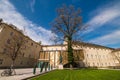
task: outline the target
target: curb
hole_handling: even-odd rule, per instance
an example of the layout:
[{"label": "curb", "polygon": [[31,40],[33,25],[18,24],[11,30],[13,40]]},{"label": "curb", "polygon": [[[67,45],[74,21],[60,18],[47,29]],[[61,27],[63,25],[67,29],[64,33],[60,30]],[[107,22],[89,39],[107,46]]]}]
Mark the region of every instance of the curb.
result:
[{"label": "curb", "polygon": [[40,75],[43,75],[47,73],[55,70],[55,69],[52,70],[44,72],[41,73],[33,76],[31,76],[20,80],[29,80],[34,77],[36,77]]}]

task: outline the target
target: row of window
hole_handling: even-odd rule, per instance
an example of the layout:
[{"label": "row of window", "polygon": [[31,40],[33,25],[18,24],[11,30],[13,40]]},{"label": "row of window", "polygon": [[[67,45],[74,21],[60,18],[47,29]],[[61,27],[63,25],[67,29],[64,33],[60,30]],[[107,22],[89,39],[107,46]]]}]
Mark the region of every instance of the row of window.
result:
[{"label": "row of window", "polygon": [[[11,44],[9,43],[11,42],[9,38],[7,41],[7,44]],[[31,43],[31,46],[33,46],[33,43]],[[37,49],[37,44],[36,47]],[[26,50],[26,45],[25,48]]]},{"label": "row of window", "polygon": [[[28,58],[32,58],[31,54],[29,54]],[[22,56],[25,57],[25,53],[22,53]]]},{"label": "row of window", "polygon": [[[14,33],[12,32],[10,32],[10,36],[13,36]],[[9,40],[8,38],[7,43],[10,44],[10,39]],[[34,45],[32,41],[31,44],[32,47]],[[26,42],[28,43],[28,39]],[[36,47],[37,49],[37,44]]]},{"label": "row of window", "polygon": [[[90,54],[92,55],[87,54],[87,57],[90,58],[108,58],[108,55],[96,55]],[[110,57],[110,56],[109,55],[109,57]]]},{"label": "row of window", "polygon": [[111,63],[96,63],[92,62],[94,63],[87,63],[88,66],[113,66],[113,64]]},{"label": "row of window", "polygon": [[102,50],[109,51],[110,49],[105,48],[101,48],[97,47],[99,48],[94,47],[90,47],[84,46],[75,46],[79,48],[84,48],[91,49]]},{"label": "row of window", "polygon": [[97,48],[89,47],[85,47],[89,49],[93,49],[96,50],[94,49],[99,50],[109,51],[109,49]]},{"label": "row of window", "polygon": [[[7,49],[5,47],[3,50],[3,53],[6,53],[7,51]],[[24,51],[21,55],[24,57],[25,55]],[[32,58],[31,55],[30,53],[28,57],[31,58]]]}]

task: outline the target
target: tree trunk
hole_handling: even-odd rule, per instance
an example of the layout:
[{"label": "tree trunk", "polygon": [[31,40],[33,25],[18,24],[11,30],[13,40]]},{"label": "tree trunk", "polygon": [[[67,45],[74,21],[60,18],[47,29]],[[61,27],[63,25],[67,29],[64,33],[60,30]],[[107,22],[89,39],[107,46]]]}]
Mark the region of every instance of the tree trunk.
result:
[{"label": "tree trunk", "polygon": [[15,76],[16,73],[14,67],[15,60],[12,60],[12,63],[10,67],[10,71],[14,71],[10,74],[12,75],[13,73]]},{"label": "tree trunk", "polygon": [[73,55],[72,43],[72,39],[70,38],[68,38],[68,60],[70,68],[73,68],[73,64],[74,60]]}]

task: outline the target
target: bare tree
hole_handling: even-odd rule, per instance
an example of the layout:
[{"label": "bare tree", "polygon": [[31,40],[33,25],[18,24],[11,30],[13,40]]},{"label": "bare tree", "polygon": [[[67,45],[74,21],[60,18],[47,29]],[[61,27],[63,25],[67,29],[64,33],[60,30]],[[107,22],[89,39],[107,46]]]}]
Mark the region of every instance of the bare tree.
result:
[{"label": "bare tree", "polygon": [[[75,35],[79,34],[80,36],[80,31],[81,33],[84,29],[85,31],[85,26],[82,25],[82,18],[80,14],[80,9],[75,10],[77,9],[73,8],[75,7],[71,5],[67,7],[68,6],[64,5],[63,6],[57,9],[57,16],[52,23],[52,31],[58,35],[60,39],[67,38],[67,41],[68,45],[67,43],[68,57],[68,61],[70,65],[72,65],[74,61],[73,53],[72,42],[75,38],[76,37]],[[78,35],[77,37],[79,37]]]},{"label": "bare tree", "polygon": [[[5,50],[6,48],[5,52],[10,58],[12,61],[10,68],[10,69],[14,69],[15,63],[15,61],[18,57],[18,55],[23,55],[22,52],[24,48],[25,50],[25,43],[27,39],[22,35],[18,35],[11,33],[12,36],[7,40],[7,44],[5,44]],[[15,73],[15,70],[14,71]]]}]

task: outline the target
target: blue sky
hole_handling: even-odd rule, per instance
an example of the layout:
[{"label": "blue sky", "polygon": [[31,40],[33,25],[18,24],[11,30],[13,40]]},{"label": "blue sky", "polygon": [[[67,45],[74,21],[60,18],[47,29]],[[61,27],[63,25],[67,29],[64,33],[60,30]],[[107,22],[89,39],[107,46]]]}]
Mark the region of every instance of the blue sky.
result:
[{"label": "blue sky", "polygon": [[16,25],[19,29],[25,30],[24,34],[29,36],[31,38],[36,41],[41,41],[43,45],[44,44],[52,44],[53,42],[49,40],[55,36],[57,35],[53,33],[50,31],[51,27],[50,24],[52,21],[56,16],[56,9],[62,6],[62,4],[70,5],[74,5],[76,9],[77,8],[80,8],[82,12],[81,15],[83,19],[83,23],[86,25],[89,25],[88,29],[84,32],[83,31],[82,37],[84,41],[92,43],[101,45],[115,48],[119,48],[120,46],[120,5],[120,0],[0,0],[0,18],[3,18],[4,22],[9,23],[7,24],[12,24]]}]

